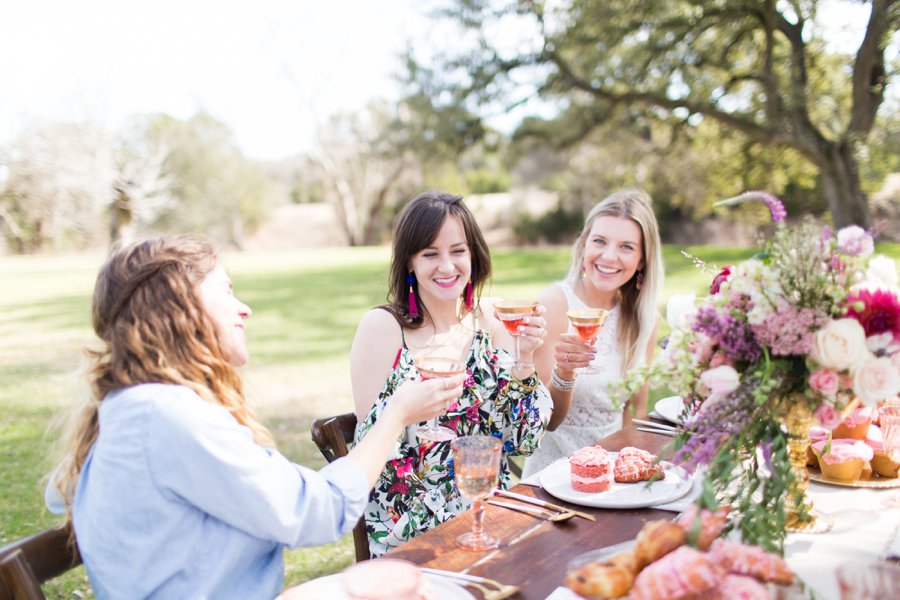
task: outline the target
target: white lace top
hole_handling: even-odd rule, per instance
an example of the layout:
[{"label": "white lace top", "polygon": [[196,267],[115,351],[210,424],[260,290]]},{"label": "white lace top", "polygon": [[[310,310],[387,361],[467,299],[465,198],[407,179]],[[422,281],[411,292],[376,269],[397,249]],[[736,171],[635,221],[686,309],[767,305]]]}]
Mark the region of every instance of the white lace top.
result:
[{"label": "white lace top", "polygon": [[[592,364],[603,369],[599,374],[578,374],[573,392],[572,403],[564,421],[555,431],[546,431],[537,450],[525,460],[523,478],[535,473],[558,459],[570,455],[575,451],[617,431],[622,427],[622,410],[613,411],[608,389],[610,384],[621,379],[621,365],[622,357],[618,347],[618,325],[620,312],[618,304],[610,312],[597,338],[598,352]],[[569,282],[562,281],[557,283],[566,295],[568,308],[577,308],[587,306],[576,296]],[[575,332],[569,323],[569,333]]]}]

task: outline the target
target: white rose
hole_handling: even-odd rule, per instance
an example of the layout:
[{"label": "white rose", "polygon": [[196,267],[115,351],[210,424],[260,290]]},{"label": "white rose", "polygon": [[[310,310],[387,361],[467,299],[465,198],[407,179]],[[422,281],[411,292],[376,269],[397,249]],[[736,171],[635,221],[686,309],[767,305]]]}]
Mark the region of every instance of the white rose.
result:
[{"label": "white rose", "polygon": [[666,309],[666,316],[667,322],[671,329],[679,329],[688,324],[690,318],[695,314],[696,310],[695,302],[696,298],[694,293],[689,294],[678,294],[671,296],[667,302]]},{"label": "white rose", "polygon": [[732,367],[728,365],[722,365],[705,371],[700,376],[701,382],[709,388],[713,395],[721,397],[726,396],[738,388],[740,381],[740,377],[737,371]]},{"label": "white rose", "polygon": [[892,288],[898,286],[898,275],[894,260],[884,255],[879,255],[872,258],[869,263],[866,273],[866,280],[874,282],[881,282],[884,287]]},{"label": "white rose", "polygon": [[853,391],[860,401],[873,407],[877,402],[896,396],[900,391],[900,373],[889,357],[880,357],[869,360],[863,363],[856,369],[853,379]]},{"label": "white rose", "polygon": [[849,369],[851,370],[871,355],[867,349],[864,329],[855,319],[845,318],[844,319],[832,320],[815,334],[815,349],[817,362],[822,366],[839,371]]}]

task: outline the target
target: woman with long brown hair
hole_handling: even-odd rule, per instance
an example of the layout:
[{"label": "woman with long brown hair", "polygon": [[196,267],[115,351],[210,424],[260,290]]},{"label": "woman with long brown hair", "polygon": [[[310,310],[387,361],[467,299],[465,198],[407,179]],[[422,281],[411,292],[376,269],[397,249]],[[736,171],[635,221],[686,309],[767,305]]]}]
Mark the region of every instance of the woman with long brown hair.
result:
[{"label": "woman with long brown hair", "polygon": [[64,444],[66,457],[57,468],[48,491],[48,504],[72,517],[77,543],[97,598],[274,598],[283,587],[283,548],[331,543],[353,527],[398,435],[409,424],[437,415],[455,390],[443,390],[440,381],[419,382],[416,394],[401,395],[367,438],[344,457],[317,472],[290,462],[274,449],[271,436],[246,404],[238,369],[249,359],[244,325],[251,309],[234,296],[232,286],[212,244],[183,237],[142,241],[115,251],[100,271],[93,296],[92,321],[102,346],[90,352],[92,397],[74,413]]},{"label": "woman with long brown hair", "polygon": [[[465,368],[464,374],[451,378],[456,395],[438,421],[458,435],[490,435],[503,439],[504,449],[500,466],[500,486],[507,487],[510,481],[507,456],[528,454],[535,450],[549,418],[550,398],[532,366],[508,367],[513,340],[489,309],[481,310],[481,290],[491,273],[490,253],[478,224],[460,196],[434,191],[420,194],[405,206],[395,222],[389,280],[388,303],[368,311],[359,325],[351,351],[351,379],[358,420],[357,439],[364,442],[398,395],[410,393],[418,376],[414,360],[427,355],[449,356]],[[467,509],[469,504],[456,490],[449,441],[429,441],[411,431],[400,439],[396,450],[375,487],[365,513],[370,549],[376,557]],[[535,314],[525,317],[520,345],[521,357],[527,364],[545,334],[542,307]]]}]

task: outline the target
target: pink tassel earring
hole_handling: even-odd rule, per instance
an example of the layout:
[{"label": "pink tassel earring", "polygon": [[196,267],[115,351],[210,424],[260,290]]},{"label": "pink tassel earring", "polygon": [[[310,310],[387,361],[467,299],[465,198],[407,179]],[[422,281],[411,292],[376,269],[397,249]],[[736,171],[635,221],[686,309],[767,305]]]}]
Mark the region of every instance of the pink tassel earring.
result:
[{"label": "pink tassel earring", "polygon": [[465,289],[465,293],[464,298],[465,306],[468,311],[472,311],[474,303],[473,300],[473,284],[470,278]]},{"label": "pink tassel earring", "polygon": [[637,272],[636,281],[636,288],[637,290],[641,290],[644,280],[644,275],[643,270],[641,270]]},{"label": "pink tassel earring", "polygon": [[417,319],[419,315],[419,312],[413,287],[416,281],[415,275],[413,273],[409,273],[406,278],[406,282],[409,286],[408,305],[409,314],[412,319]]}]

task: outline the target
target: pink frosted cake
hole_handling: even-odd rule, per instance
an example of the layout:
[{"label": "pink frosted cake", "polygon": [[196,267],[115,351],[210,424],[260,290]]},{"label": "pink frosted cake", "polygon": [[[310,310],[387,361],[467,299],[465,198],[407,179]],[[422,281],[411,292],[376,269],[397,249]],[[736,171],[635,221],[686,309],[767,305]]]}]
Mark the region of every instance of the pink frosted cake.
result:
[{"label": "pink frosted cake", "polygon": [[591,493],[607,491],[612,483],[612,458],[609,452],[598,446],[588,446],[578,450],[569,457],[569,461],[571,472],[571,485],[574,490]]}]

